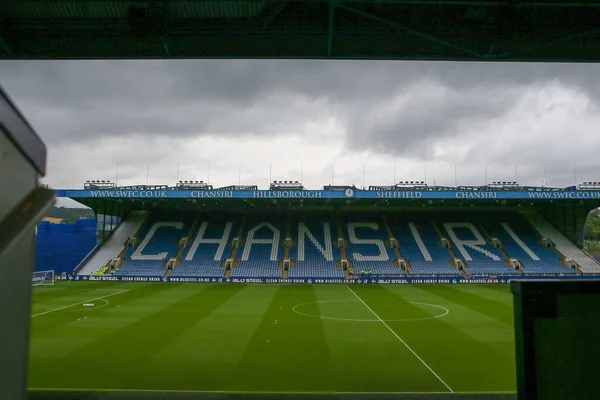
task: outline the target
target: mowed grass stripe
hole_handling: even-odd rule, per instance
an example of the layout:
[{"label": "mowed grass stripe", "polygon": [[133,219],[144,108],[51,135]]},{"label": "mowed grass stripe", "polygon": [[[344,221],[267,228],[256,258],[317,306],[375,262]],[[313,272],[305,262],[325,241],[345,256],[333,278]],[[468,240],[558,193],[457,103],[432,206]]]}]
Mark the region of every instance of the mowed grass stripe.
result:
[{"label": "mowed grass stripe", "polygon": [[[49,307],[45,303],[51,301],[55,301],[64,297],[73,296],[77,296],[81,293],[90,292],[94,292],[94,288],[84,288],[76,289],[62,288],[63,284],[58,286],[52,286],[34,287],[32,291],[32,306],[35,307],[40,306],[45,307]],[[115,291],[124,290],[122,289],[118,290]]]},{"label": "mowed grass stripe", "polygon": [[[436,296],[437,291],[432,291],[423,286],[418,286],[412,289],[418,291],[429,297],[430,301],[440,304],[446,304],[453,313],[444,322],[449,324],[464,334],[467,340],[484,341],[485,345],[489,346],[511,358],[511,360],[514,356],[514,327],[500,322],[490,314],[480,312],[459,301],[451,303],[448,297]],[[486,294],[485,289],[479,288],[472,288],[477,293],[481,293]],[[466,290],[462,287],[457,289],[460,291]]]},{"label": "mowed grass stripe", "polygon": [[42,313],[66,305],[75,303],[83,299],[95,297],[117,292],[125,290],[124,289],[107,292],[100,292],[96,290],[89,289],[83,290],[56,290],[52,288],[47,288],[42,295],[35,291],[32,296],[31,315]]},{"label": "mowed grass stripe", "polygon": [[[367,392],[371,393],[386,392],[449,392],[413,354],[388,330],[376,318],[344,285],[316,285],[315,289],[318,295],[319,307],[323,316],[340,316],[339,320],[322,320],[328,340],[334,369],[340,373],[336,392]],[[314,312],[313,308],[306,306],[303,311]],[[365,285],[364,290],[370,290]]]},{"label": "mowed grass stripe", "polygon": [[[77,351],[97,342],[106,340],[114,342],[113,337],[119,331],[134,323],[144,316],[166,307],[171,302],[177,300],[173,295],[174,291],[180,292],[175,286],[138,284],[130,287],[129,291],[116,297],[106,307],[99,307],[63,310],[38,318],[32,319],[32,327],[30,337],[30,373],[38,370],[54,372],[52,364],[55,360],[60,365],[63,360],[69,360],[72,353],[77,354]],[[132,313],[130,309],[139,303],[150,303],[152,307],[146,307],[144,312],[138,312]],[[40,379],[44,379],[45,374],[40,374]]]},{"label": "mowed grass stripe", "polygon": [[[201,320],[176,340],[170,342],[170,345],[155,355],[148,369],[158,371],[157,376],[148,385],[148,389],[208,390],[217,391],[228,390],[232,377],[232,373],[238,365],[278,290],[278,286],[264,285],[250,285],[244,287],[205,318]],[[176,365],[176,368],[164,368],[165,365]]]},{"label": "mowed grass stripe", "polygon": [[332,368],[328,342],[320,319],[303,317],[292,312],[292,307],[299,303],[316,301],[315,287],[311,285],[300,286],[279,286],[271,303],[237,367],[232,371],[229,389],[236,391],[330,391],[336,387],[336,375]]},{"label": "mowed grass stripe", "polygon": [[[489,290],[491,291],[498,292],[503,293],[501,294],[511,293],[509,284],[499,284],[501,285],[495,284],[491,284],[487,285],[476,285],[476,287],[484,287]],[[465,285],[468,286],[473,286],[471,285]],[[515,279],[513,280],[517,280],[519,279]],[[512,299],[512,294],[511,297]]]},{"label": "mowed grass stripe", "polygon": [[[379,310],[382,318],[398,315],[396,311],[386,304],[396,301],[397,307],[404,309],[413,309],[410,313],[414,315],[414,308],[420,308],[429,315],[436,313],[435,309],[411,304],[414,300],[444,306],[450,311],[449,315],[440,318],[411,322],[389,322],[390,327],[400,334],[411,346],[420,355],[446,380],[455,391],[515,391],[516,383],[514,366],[513,335],[511,330],[495,319],[484,317],[479,313],[461,305],[460,292],[457,292],[457,302],[453,304],[451,296],[445,287],[440,285],[420,285],[414,286],[391,287],[373,286],[365,295],[365,302],[370,299],[379,300],[372,303],[375,310]],[[496,330],[502,331],[502,350],[491,344],[497,340]],[[437,296],[437,288],[445,296]],[[491,338],[487,332],[494,332]],[[426,294],[428,301],[423,301]]]},{"label": "mowed grass stripe", "polygon": [[83,305],[88,303],[92,303],[100,299],[104,305],[108,304],[106,300],[103,300],[106,298],[128,292],[129,290],[120,291],[111,293],[89,299],[83,300],[70,304],[63,306],[57,307],[57,308],[35,314],[31,316],[33,318],[49,314],[55,312],[60,311],[80,305]]},{"label": "mowed grass stripe", "polygon": [[124,282],[113,281],[91,282],[80,282],[60,281],[56,281],[54,285],[50,286],[37,286],[33,287],[33,296],[52,295],[56,295],[62,292],[71,291],[102,290],[123,290],[123,286],[128,284]]},{"label": "mowed grass stripe", "polygon": [[[447,304],[452,311],[452,315],[443,322],[451,325],[465,335],[465,340],[478,341],[500,353],[505,355],[510,360],[514,360],[515,353],[514,340],[514,327],[500,322],[490,314],[474,310],[466,304],[460,302],[450,303],[448,298],[439,296],[435,296],[436,291],[426,290],[425,285],[414,289],[424,292],[435,302],[443,304]],[[484,295],[488,293],[485,288],[476,287],[471,289],[476,293],[480,293]],[[463,286],[456,289],[462,291],[467,290]],[[514,361],[510,361],[511,365],[514,365]],[[508,293],[504,294],[510,298]]]},{"label": "mowed grass stripe", "polygon": [[[91,292],[81,291],[90,298],[110,293],[99,290],[111,287],[133,290],[110,298],[109,306],[74,312],[64,310],[32,319],[32,339],[29,387],[111,389],[185,390],[227,392],[300,392],[304,393],[363,392],[448,392],[411,353],[341,285],[301,285],[295,286],[164,284],[96,282],[78,282],[72,287],[91,288]],[[408,303],[412,301],[441,305],[448,308],[451,314],[434,320],[397,322],[385,321],[401,337],[457,392],[515,392],[514,353],[509,350],[514,340],[510,326],[489,315],[489,310],[469,308],[460,292],[467,292],[495,303],[510,304],[511,293],[505,288],[506,298],[498,291],[477,285],[460,287],[455,297],[443,288],[440,295],[428,285],[404,286],[357,285],[352,287],[373,310],[385,320],[433,315],[439,311]],[[340,299],[340,303],[319,303],[304,310],[316,313],[315,317],[301,316],[291,310],[296,304]],[[370,322],[322,320],[317,315],[337,315],[339,310],[342,317],[375,320]]]},{"label": "mowed grass stripe", "polygon": [[419,361],[435,378],[440,383],[450,392],[453,393],[453,389],[441,378],[437,372],[433,370],[429,364],[425,361],[423,359],[415,350],[391,328],[365,301],[351,288],[348,285],[347,288],[352,294],[377,320],[380,323],[409,351],[411,355]]},{"label": "mowed grass stripe", "polygon": [[[463,285],[456,285],[457,289],[462,291],[469,292],[477,296],[504,304],[512,308],[513,306],[513,296],[510,290],[510,285],[478,285],[470,290]],[[496,290],[497,286],[498,287],[503,290]]]},{"label": "mowed grass stripe", "polygon": [[[138,300],[146,305],[144,309],[127,310],[136,307],[136,299],[123,303],[119,309],[113,308],[103,322],[99,316],[91,329],[103,333],[92,342],[80,347],[58,359],[32,360],[30,384],[33,387],[52,387],[57,380],[65,382],[66,387],[83,386],[93,388],[102,388],[106,386],[103,376],[110,377],[111,384],[124,388],[144,388],[153,376],[144,373],[148,364],[157,353],[174,341],[183,333],[244,287],[233,285],[225,287],[198,285],[153,285],[126,293],[138,292],[139,296]],[[163,304],[157,304],[161,299]],[[113,317],[117,323],[113,324]],[[66,333],[70,330],[67,326]]]},{"label": "mowed grass stripe", "polygon": [[[200,349],[204,347],[204,343],[197,339],[188,341],[188,351],[180,354],[179,360],[165,364],[158,363],[156,358],[169,351],[168,348],[173,344],[186,339],[187,335],[197,324],[217,311],[233,297],[244,290],[245,286],[231,285],[202,285],[205,289],[165,308],[158,314],[154,314],[140,323],[135,330],[144,330],[144,343],[133,350],[138,358],[131,363],[137,366],[129,375],[120,380],[120,387],[129,388],[147,388],[170,389],[175,376],[179,375],[180,379],[194,383],[194,388],[201,387],[204,380],[182,368],[180,361],[200,363],[202,361],[196,357]],[[182,289],[193,288],[196,284],[183,284]],[[220,340],[220,337],[213,337],[213,340]],[[135,335],[131,332],[132,340]],[[173,370],[167,372],[168,367]]]},{"label": "mowed grass stripe", "polygon": [[456,285],[420,285],[420,289],[436,296],[445,298],[447,300],[465,307],[494,319],[512,328],[514,322],[514,318],[512,305],[507,302],[494,300],[480,295],[477,292],[479,288],[473,288],[471,291],[466,288],[461,288]]},{"label": "mowed grass stripe", "polygon": [[122,286],[114,290],[107,291],[105,285],[99,287],[88,287],[76,290],[66,288],[64,289],[53,287],[48,287],[38,290],[34,289],[32,297],[32,315],[43,313],[67,305],[76,303],[84,300],[102,296],[128,289]]},{"label": "mowed grass stripe", "polygon": [[[51,303],[69,307],[54,311],[32,319],[31,331],[32,345],[34,344],[34,339],[46,338],[51,340],[59,338],[64,339],[73,338],[77,342],[70,342],[68,346],[56,351],[65,354],[78,342],[85,343],[94,340],[93,336],[99,334],[103,336],[105,329],[113,327],[106,321],[105,315],[121,304],[126,304],[133,301],[142,299],[146,297],[153,298],[162,291],[169,287],[152,285],[142,283],[135,285],[124,285],[120,287],[126,291],[115,296],[93,302],[98,307],[84,307],[83,302],[90,299],[117,292],[102,292],[98,290],[82,291],[75,297],[62,297],[60,303]],[[102,317],[98,329],[88,329],[95,317]],[[103,283],[98,283],[99,288],[104,287]]]}]

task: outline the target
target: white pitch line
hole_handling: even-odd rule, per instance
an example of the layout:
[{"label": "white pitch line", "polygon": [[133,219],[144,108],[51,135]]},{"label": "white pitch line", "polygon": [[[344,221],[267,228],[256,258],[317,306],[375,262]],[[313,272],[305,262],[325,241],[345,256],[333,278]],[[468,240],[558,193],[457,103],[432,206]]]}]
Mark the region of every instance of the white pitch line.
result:
[{"label": "white pitch line", "polygon": [[63,291],[68,291],[81,292],[85,291],[90,292],[102,292],[113,291],[111,292],[121,291],[121,289],[101,288],[92,289],[88,288],[59,288],[47,286],[40,286],[34,288],[40,290],[47,292],[45,293],[49,293]]},{"label": "white pitch line", "polygon": [[47,314],[58,311],[75,306],[80,304],[87,303],[97,300],[104,299],[104,298],[124,293],[129,291],[130,290],[126,290],[110,294],[103,296],[83,301],[69,305],[61,307],[33,315],[32,316],[31,318]]},{"label": "white pitch line", "polygon": [[348,289],[382,324],[412,353],[441,383],[452,393],[454,393],[454,391],[434,370],[413,350],[395,331],[390,328],[388,324],[375,313],[348,285],[345,285]]},{"label": "white pitch line", "polygon": [[[28,388],[29,391],[66,392],[73,392],[116,393],[120,392],[125,393],[140,393],[187,394],[243,394],[254,395],[258,394],[269,395],[328,395],[385,395],[408,394],[422,395],[423,394],[449,394],[445,392],[434,391],[430,392],[392,391],[373,392],[359,391],[247,391],[207,390],[180,390],[140,389],[98,389],[76,388]],[[461,391],[452,393],[456,394],[516,394],[516,391]]]}]

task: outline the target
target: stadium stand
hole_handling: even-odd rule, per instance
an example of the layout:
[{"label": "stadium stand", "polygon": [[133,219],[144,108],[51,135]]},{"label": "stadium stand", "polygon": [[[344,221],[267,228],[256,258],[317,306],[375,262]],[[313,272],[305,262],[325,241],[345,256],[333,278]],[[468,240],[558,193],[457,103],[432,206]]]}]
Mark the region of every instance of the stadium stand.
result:
[{"label": "stadium stand", "polygon": [[394,236],[399,242],[399,249],[403,257],[410,264],[409,275],[418,275],[456,276],[460,273],[450,265],[451,255],[447,249],[439,245],[439,237],[435,229],[427,217],[415,216],[410,220],[406,221],[397,217],[393,218],[392,229]]},{"label": "stadium stand", "polygon": [[594,259],[586,254],[571,242],[564,236],[551,224],[540,215],[536,213],[526,213],[524,216],[533,227],[541,236],[546,238],[553,242],[557,250],[566,258],[575,261],[579,266],[582,272],[600,274],[600,264]]},{"label": "stadium stand", "polygon": [[193,231],[191,236],[189,245],[184,252],[185,256],[181,258],[181,263],[178,268],[174,269],[170,276],[175,277],[213,277],[220,278],[224,276],[226,270],[223,266],[224,261],[230,257],[232,249],[231,242],[232,238],[237,234],[238,224],[234,221],[232,216],[225,215],[223,218],[208,216],[202,218],[198,225]]},{"label": "stadium stand", "polygon": [[466,262],[467,267],[465,271],[469,276],[509,275],[518,275],[518,271],[508,266],[505,262],[503,254],[489,244],[480,231],[472,222],[445,222],[443,225],[445,231],[452,242],[455,253],[462,261]]},{"label": "stadium stand", "polygon": [[164,267],[166,261],[176,255],[178,251],[178,243],[181,238],[186,236],[189,225],[181,221],[171,222],[166,222],[158,220],[150,223],[142,229],[141,241],[137,246],[128,249],[123,257],[125,262],[118,270],[114,272],[114,276],[140,276],[161,277],[165,275],[166,271]]},{"label": "stadium stand", "polygon": [[281,241],[284,236],[284,226],[282,222],[283,218],[279,218],[275,216],[262,216],[250,215],[246,221],[246,227],[243,234],[244,242],[240,249],[242,254],[238,253],[237,262],[237,268],[232,269],[230,276],[238,278],[250,278],[259,277],[272,278],[281,277],[283,272],[278,263],[282,260],[282,250]]},{"label": "stadium stand", "polygon": [[148,216],[148,212],[144,211],[135,211],[130,214],[128,219],[124,220],[116,229],[107,241],[94,252],[90,253],[81,263],[76,269],[80,275],[90,275],[109,263],[109,261],[119,256],[125,250],[128,239],[136,234],[141,227]]},{"label": "stadium stand", "polygon": [[[136,213],[118,227],[107,243],[91,256],[78,274],[130,276],[227,278],[345,278],[346,274],[341,261],[346,257],[355,276],[365,271],[378,276],[450,276],[575,275],[579,273],[575,267],[570,268],[561,255],[574,260],[584,273],[600,273],[600,265],[572,244],[547,222],[515,213],[447,213],[423,212],[408,214],[354,213],[339,216],[339,222],[329,214],[276,215],[221,213],[197,216],[151,215]],[[125,262],[111,269],[106,267],[114,257],[121,257]],[[544,236],[556,244],[556,250],[542,241]],[[405,260],[408,270],[404,271],[395,260]],[[397,248],[392,247],[393,239],[397,242]]]},{"label": "stadium stand", "polygon": [[504,250],[509,257],[517,259],[522,266],[522,270],[525,275],[550,275],[561,274],[565,275],[576,274],[576,270],[568,268],[561,263],[560,256],[551,248],[543,246],[538,240],[537,234],[527,222],[517,214],[501,214],[491,218],[487,218],[481,221],[491,235],[499,240],[502,244]]},{"label": "stadium stand", "polygon": [[311,217],[304,217],[296,224],[292,225],[292,236],[294,239],[296,247],[291,250],[292,258],[295,262],[295,268],[290,268],[288,277],[293,278],[344,278],[344,271],[340,268],[336,268],[336,262],[341,259],[341,253],[339,248],[333,244],[337,236],[336,224],[326,218],[313,216]]},{"label": "stadium stand", "polygon": [[387,275],[397,275],[402,274],[402,270],[393,266],[397,257],[393,248],[386,246],[386,242],[389,243],[390,237],[384,224],[381,219],[381,214],[362,215],[358,214],[350,216],[344,221],[345,233],[347,240],[346,256],[353,262],[353,268],[355,273],[365,270],[371,271],[372,274]]}]

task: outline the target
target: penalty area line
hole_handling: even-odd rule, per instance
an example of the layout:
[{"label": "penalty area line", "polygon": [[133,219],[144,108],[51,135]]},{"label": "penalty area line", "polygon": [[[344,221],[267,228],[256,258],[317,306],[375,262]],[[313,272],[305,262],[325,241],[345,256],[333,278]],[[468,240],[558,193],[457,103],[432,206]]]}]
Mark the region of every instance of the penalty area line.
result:
[{"label": "penalty area line", "polygon": [[76,303],[61,307],[47,311],[32,315],[31,318],[47,314],[65,309],[76,306],[82,304],[91,302],[96,300],[100,300],[108,297],[113,296],[124,293],[130,291],[128,290],[124,290],[116,293],[112,293],[104,296],[98,297],[92,299],[86,300]]},{"label": "penalty area line", "polygon": [[391,329],[387,323],[382,319],[347,285],[346,286],[349,291],[370,311],[395,337],[416,357],[441,383],[448,389],[450,393],[455,393],[453,389],[422,359],[393,329]]}]

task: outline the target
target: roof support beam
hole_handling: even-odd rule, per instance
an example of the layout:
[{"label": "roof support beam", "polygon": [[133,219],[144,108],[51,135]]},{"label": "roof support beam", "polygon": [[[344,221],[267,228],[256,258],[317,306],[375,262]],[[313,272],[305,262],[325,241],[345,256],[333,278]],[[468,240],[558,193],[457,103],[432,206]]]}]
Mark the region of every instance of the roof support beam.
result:
[{"label": "roof support beam", "polygon": [[[444,6],[460,6],[483,7],[498,7],[507,6],[509,2],[507,0],[499,1],[488,1],[482,0],[478,1],[462,0],[439,0],[435,1],[427,0],[399,0],[393,1],[379,0],[377,1],[373,0],[372,3],[393,4],[395,3],[405,5],[422,5],[435,7]],[[536,8],[540,8],[544,7],[549,8],[596,8],[600,7],[600,3],[596,2],[577,2],[563,1],[557,2],[531,1],[522,0],[514,2],[519,7]],[[343,0],[348,3],[362,4],[369,2],[364,0]]]},{"label": "roof support beam", "polygon": [[264,20],[262,24],[263,28],[267,28],[283,10],[289,2],[291,0],[286,0],[282,2],[277,7],[270,12]]},{"label": "roof support beam", "polygon": [[596,34],[600,17],[600,1],[504,0],[213,0],[183,0],[175,5],[169,0],[137,0],[105,4],[106,0],[24,0],[5,2],[0,1],[0,59],[36,59],[209,58],[345,59],[574,62],[599,62],[600,34]]},{"label": "roof support beam", "polygon": [[600,34],[600,29],[596,29],[598,30],[594,30],[556,39],[549,42],[536,44],[536,45],[527,46],[517,50],[500,54],[497,58],[508,58],[530,50],[534,50],[548,46],[551,46],[563,42],[567,42],[576,39],[581,39],[590,36]]},{"label": "roof support beam", "polygon": [[[14,54],[13,53],[10,47],[4,38],[4,37],[1,32],[0,35],[0,53],[2,53],[10,57]],[[0,17],[0,26],[4,23],[5,19],[1,16]]]},{"label": "roof support beam", "polygon": [[411,34],[442,45],[467,54],[478,59],[484,58],[478,53],[453,44],[437,38],[431,35],[420,32],[407,27],[400,24],[363,11],[356,8],[347,6],[341,3],[338,7],[365,17],[394,28],[400,31],[403,31]]},{"label": "roof support beam", "polygon": [[13,54],[10,48],[6,42],[1,34],[0,35],[0,49],[3,51],[0,51],[10,57],[13,55]]},{"label": "roof support beam", "polygon": [[329,10],[328,15],[329,19],[328,32],[327,55],[328,58],[331,58],[332,53],[333,37],[334,26],[335,10],[337,6],[340,2],[339,0],[329,0]]}]

